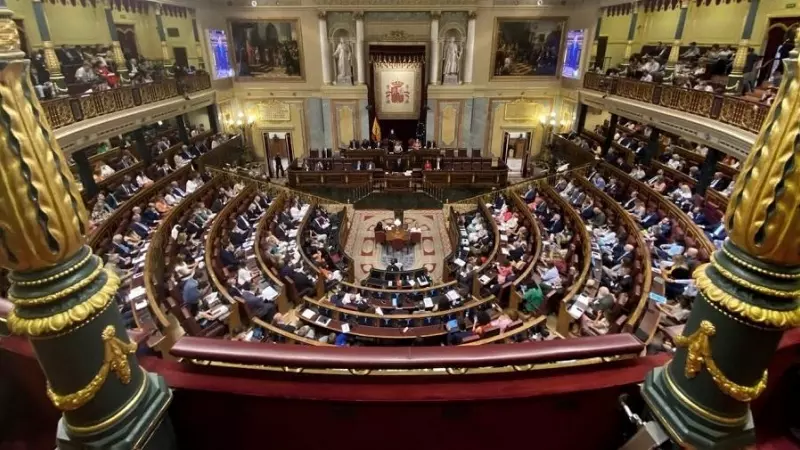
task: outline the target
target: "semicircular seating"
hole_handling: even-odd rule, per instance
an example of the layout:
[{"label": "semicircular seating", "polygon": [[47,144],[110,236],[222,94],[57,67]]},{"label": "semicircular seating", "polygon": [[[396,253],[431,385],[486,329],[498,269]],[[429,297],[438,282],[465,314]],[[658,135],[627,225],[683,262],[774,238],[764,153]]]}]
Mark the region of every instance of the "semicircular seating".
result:
[{"label": "semicircular seating", "polygon": [[[659,311],[648,306],[649,292],[662,290],[660,283],[653,283],[649,246],[639,232],[639,227],[617,202],[581,175],[572,175],[556,183],[555,188],[573,207],[579,210],[579,214],[592,230],[593,243],[592,248],[593,269],[590,276],[595,282],[587,284],[583,298],[576,299],[584,304],[575,309],[592,309],[603,312],[590,322],[585,314],[580,314],[581,332],[585,334],[601,334],[618,331],[639,333],[643,329],[642,341],[647,341],[655,333]],[[601,304],[607,294],[613,297],[613,304]],[[601,292],[604,287],[609,290],[608,294]],[[572,311],[574,317],[578,311]]]}]

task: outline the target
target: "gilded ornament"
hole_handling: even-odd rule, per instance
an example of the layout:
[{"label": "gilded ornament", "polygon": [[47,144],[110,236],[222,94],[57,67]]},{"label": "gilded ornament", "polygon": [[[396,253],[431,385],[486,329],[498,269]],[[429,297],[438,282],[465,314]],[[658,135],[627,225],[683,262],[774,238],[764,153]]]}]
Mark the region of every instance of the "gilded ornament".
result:
[{"label": "gilded ornament", "polygon": [[696,269],[693,276],[697,287],[709,301],[719,304],[723,309],[750,320],[756,323],[778,328],[790,328],[800,326],[800,305],[795,304],[793,309],[785,310],[772,310],[753,305],[742,301],[715,285],[706,273],[710,264],[704,264]]},{"label": "gilded ornament", "polygon": [[86,277],[74,284],[56,293],[40,297],[33,297],[29,298],[23,297],[17,297],[13,295],[9,295],[9,299],[17,306],[41,305],[54,302],[73,294],[83,289],[94,281],[103,271],[103,266],[99,264],[98,265],[95,270]]},{"label": "gilded ornament", "polygon": [[0,72],[0,100],[8,119],[2,126],[0,137],[0,179],[5,180],[0,189],[0,245],[0,266],[17,271],[31,271],[45,269],[75,255],[84,244],[83,234],[87,216],[79,191],[58,144],[46,121],[46,117],[33,91],[26,62],[9,62]]},{"label": "gilded ornament", "polygon": [[[800,72],[798,68],[798,49],[797,45],[785,62],[786,73],[775,101],[746,160],[741,169],[741,175],[737,179],[726,211],[725,222],[729,238],[734,244],[748,254],[767,262],[778,265],[800,266],[800,208],[800,156],[796,149],[797,130],[800,125],[797,101],[800,96]],[[800,32],[795,38],[800,40]]]},{"label": "gilded ornament", "polygon": [[794,299],[800,297],[800,290],[784,291],[786,290],[778,290],[756,284],[742,278],[732,273],[723,267],[712,254],[711,262],[715,269],[725,278],[738,285],[762,294],[775,297],[787,299]]},{"label": "gilded ornament", "polygon": [[687,348],[687,356],[684,374],[688,379],[692,379],[705,367],[720,391],[740,402],[750,402],[759,396],[766,387],[768,375],[766,369],[760,380],[753,386],[742,386],[728,379],[714,361],[709,338],[715,335],[715,326],[709,321],[703,320],[697,330],[689,336],[676,336],[674,341],[677,347]]},{"label": "gilded ornament", "polygon": [[9,329],[15,334],[34,336],[46,336],[56,334],[81,323],[105,309],[117,291],[120,283],[119,277],[114,272],[103,269],[107,276],[107,280],[104,286],[87,300],[66,310],[47,317],[26,318],[17,316],[15,309],[9,313],[7,318]]},{"label": "gilded ornament", "polygon": [[104,360],[98,372],[86,386],[73,393],[63,395],[55,393],[48,382],[47,395],[56,407],[62,411],[70,411],[75,410],[83,406],[94,398],[104,384],[110,372],[114,372],[122,384],[129,384],[132,377],[131,369],[128,356],[136,352],[137,345],[132,342],[125,342],[116,337],[116,331],[113,325],[107,325],[102,332],[102,340],[104,344]]}]

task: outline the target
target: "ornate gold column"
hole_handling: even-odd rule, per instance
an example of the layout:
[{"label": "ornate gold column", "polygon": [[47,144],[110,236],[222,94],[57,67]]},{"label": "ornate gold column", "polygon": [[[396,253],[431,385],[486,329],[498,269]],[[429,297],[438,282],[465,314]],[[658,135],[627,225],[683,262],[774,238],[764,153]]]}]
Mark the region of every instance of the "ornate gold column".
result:
[{"label": "ornate gold column", "polygon": [[676,443],[684,448],[743,448],[756,440],[749,404],[765,390],[768,380],[767,367],[785,330],[800,326],[800,164],[800,155],[795,147],[800,120],[795,103],[800,93],[797,46],[786,61],[786,73],[774,104],[736,182],[724,221],[729,237],[721,249],[713,254],[710,263],[700,267],[694,273],[695,284],[699,291],[683,333],[675,342],[678,349],[672,361],[648,375],[643,388],[643,395],[655,416]]},{"label": "ornate gold column", "polygon": [[10,332],[28,337],[47,380],[47,395],[62,415],[56,435],[60,449],[109,448],[175,448],[171,428],[164,417],[172,396],[162,378],[144,371],[137,362],[135,344],[130,342],[114,298],[120,283],[117,273],[105,269],[102,261],[85,243],[87,217],[80,193],[33,89],[29,75],[29,63],[19,50],[19,39],[4,0],[0,0],[0,106],[5,118],[0,123],[0,266],[10,270],[9,298],[15,306],[6,318]]}]

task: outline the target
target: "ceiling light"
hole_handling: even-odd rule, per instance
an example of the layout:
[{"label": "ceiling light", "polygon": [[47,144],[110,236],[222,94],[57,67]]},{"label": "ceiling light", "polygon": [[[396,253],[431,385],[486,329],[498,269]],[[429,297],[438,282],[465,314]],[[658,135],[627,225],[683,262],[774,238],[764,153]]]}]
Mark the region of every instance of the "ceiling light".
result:
[{"label": "ceiling light", "polygon": [[254,7],[258,6],[258,2],[256,0],[252,0],[251,2],[251,6]]}]

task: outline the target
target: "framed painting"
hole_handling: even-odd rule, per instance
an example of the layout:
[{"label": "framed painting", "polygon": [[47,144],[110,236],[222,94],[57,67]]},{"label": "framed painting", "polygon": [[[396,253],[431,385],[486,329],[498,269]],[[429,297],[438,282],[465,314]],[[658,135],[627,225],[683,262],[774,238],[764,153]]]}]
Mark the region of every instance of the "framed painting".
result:
[{"label": "framed painting", "polygon": [[541,76],[556,76],[558,72],[564,27],[566,22],[566,18],[499,18],[496,20],[493,46],[494,54],[492,78],[496,79]]},{"label": "framed painting", "polygon": [[292,81],[304,81],[302,42],[298,20],[294,19],[282,20],[236,20],[230,22],[236,78],[251,78],[261,80]]}]

